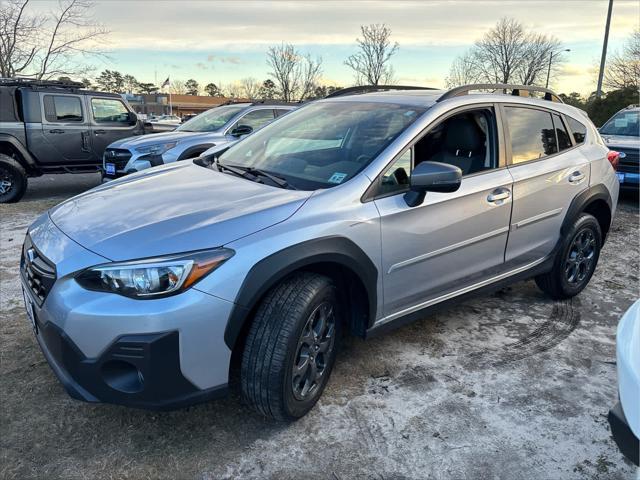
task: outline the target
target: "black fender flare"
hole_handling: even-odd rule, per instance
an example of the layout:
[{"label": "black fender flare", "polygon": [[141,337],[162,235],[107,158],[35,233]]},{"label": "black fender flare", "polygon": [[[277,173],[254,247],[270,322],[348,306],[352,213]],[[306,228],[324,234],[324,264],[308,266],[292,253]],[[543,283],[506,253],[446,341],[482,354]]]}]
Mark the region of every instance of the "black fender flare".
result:
[{"label": "black fender flare", "polygon": [[193,158],[194,153],[201,153],[216,145],[212,143],[205,143],[207,144],[202,144],[190,147],[180,154],[177,161],[185,160],[186,159]]},{"label": "black fender flare", "polygon": [[233,350],[235,344],[249,315],[265,293],[292,272],[317,263],[334,263],[347,268],[356,274],[364,286],[367,294],[369,306],[369,315],[372,319],[376,314],[377,302],[377,292],[378,270],[370,258],[353,242],[345,237],[337,236],[329,236],[303,242],[283,249],[261,260],[252,267],[246,276],[237,295],[225,329],[224,340],[228,347]]},{"label": "black fender flare", "polygon": [[569,206],[561,227],[561,235],[564,236],[577,216],[586,209],[588,205],[598,200],[602,200],[606,202],[610,212],[612,211],[612,201],[611,196],[607,188],[602,184],[598,184],[590,187],[579,194],[573,199]]},{"label": "black fender flare", "polygon": [[7,134],[0,134],[0,143],[4,142],[9,143],[12,147],[16,149],[22,158],[16,160],[20,163],[28,170],[36,169],[38,168],[35,160],[24,146],[15,136]]}]

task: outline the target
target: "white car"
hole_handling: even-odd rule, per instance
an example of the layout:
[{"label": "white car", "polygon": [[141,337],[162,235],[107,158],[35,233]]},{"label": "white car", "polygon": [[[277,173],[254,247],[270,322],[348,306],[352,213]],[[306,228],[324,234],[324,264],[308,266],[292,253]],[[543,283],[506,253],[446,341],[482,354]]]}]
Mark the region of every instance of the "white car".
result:
[{"label": "white car", "polygon": [[619,323],[617,331],[617,368],[619,388],[619,402],[610,410],[608,418],[613,438],[623,454],[636,465],[639,465],[640,412],[640,300],[637,300],[625,313]]},{"label": "white car", "polygon": [[180,117],[175,115],[163,115],[152,121],[155,123],[172,124],[179,125],[182,121]]}]

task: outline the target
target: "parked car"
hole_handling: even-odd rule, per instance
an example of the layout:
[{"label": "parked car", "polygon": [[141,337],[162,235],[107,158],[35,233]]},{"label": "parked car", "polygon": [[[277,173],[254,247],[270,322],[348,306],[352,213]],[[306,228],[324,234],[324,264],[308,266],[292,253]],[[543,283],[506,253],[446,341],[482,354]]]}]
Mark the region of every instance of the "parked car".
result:
[{"label": "parked car", "polygon": [[[369,337],[474,294],[532,277],[543,291],[555,300],[580,294],[593,274],[615,211],[619,185],[611,162],[616,161],[587,117],[544,88],[507,85],[475,85],[449,90],[399,90],[364,93],[349,88],[292,112],[227,149],[206,168],[199,159],[162,166],[105,184],[56,206],[30,226],[24,244],[21,266],[26,309],[46,358],[73,398],[151,408],[173,408],[225,394],[231,372],[239,371],[239,386],[244,401],[266,416],[286,420],[302,417],[313,407],[327,384],[343,334]],[[524,91],[544,91],[546,100],[516,95]],[[488,88],[515,95],[467,93]],[[129,205],[114,214],[113,205]]]},{"label": "parked car", "polygon": [[600,128],[600,133],[608,147],[613,150],[619,152],[619,163],[617,167],[617,175],[623,189],[630,189],[638,191],[640,184],[640,106],[630,106],[619,111]]},{"label": "parked car", "polygon": [[162,115],[154,120],[155,123],[172,124],[177,126],[178,125],[182,122],[182,120],[179,116],[175,115]]},{"label": "parked car", "polygon": [[109,145],[104,154],[103,179],[110,180],[154,166],[196,157],[211,147],[236,141],[272,121],[277,117],[299,106],[298,104],[260,103],[236,103],[213,108],[180,125],[172,132],[156,134],[142,138],[126,138]]},{"label": "parked car", "polygon": [[628,309],[619,322],[617,333],[617,367],[619,390],[619,401],[610,411],[608,417],[612,435],[622,453],[638,467],[639,464],[640,412],[640,299]]},{"label": "parked car", "polygon": [[73,82],[41,81],[8,78],[0,80],[0,203],[18,202],[26,191],[28,178],[53,173],[75,173],[98,172],[102,164],[103,153],[107,145],[118,139],[143,134],[143,128],[132,109],[120,95],[86,90],[82,84]]}]

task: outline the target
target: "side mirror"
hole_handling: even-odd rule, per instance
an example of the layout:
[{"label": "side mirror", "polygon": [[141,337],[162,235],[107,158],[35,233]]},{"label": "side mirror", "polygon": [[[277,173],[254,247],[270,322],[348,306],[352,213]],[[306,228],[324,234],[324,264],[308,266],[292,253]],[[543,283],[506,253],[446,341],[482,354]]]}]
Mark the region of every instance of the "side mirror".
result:
[{"label": "side mirror", "polygon": [[128,112],[128,121],[130,125],[134,125],[138,122],[138,118],[136,114],[132,112]]},{"label": "side mirror", "polygon": [[462,173],[461,169],[453,165],[437,162],[425,161],[418,164],[411,173],[410,180],[410,191],[405,194],[404,198],[408,206],[413,207],[420,205],[423,201],[427,191],[447,193],[456,191],[460,186],[462,178]]},{"label": "side mirror", "polygon": [[239,137],[242,136],[251,134],[253,132],[253,128],[251,126],[245,125],[239,125],[233,129],[230,133],[231,135]]}]

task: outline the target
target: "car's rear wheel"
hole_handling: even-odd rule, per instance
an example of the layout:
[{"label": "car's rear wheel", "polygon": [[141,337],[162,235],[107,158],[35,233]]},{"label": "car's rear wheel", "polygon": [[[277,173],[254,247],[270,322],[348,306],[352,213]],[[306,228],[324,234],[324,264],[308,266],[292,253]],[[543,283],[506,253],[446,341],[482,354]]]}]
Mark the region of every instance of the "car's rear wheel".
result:
[{"label": "car's rear wheel", "polygon": [[597,264],[602,244],[602,233],[598,221],[590,214],[582,213],[571,226],[560,249],[557,254],[552,271],[534,278],[537,284],[546,294],[555,299],[561,299],[573,297],[582,291],[591,279]]},{"label": "car's rear wheel", "polygon": [[0,154],[0,203],[9,203],[18,202],[23,196],[27,188],[27,175],[25,170],[15,159],[4,154]]},{"label": "car's rear wheel", "polygon": [[335,361],[341,327],[341,310],[335,287],[329,278],[313,273],[303,272],[289,277],[269,292],[258,308],[246,339],[241,368],[241,392],[244,401],[264,415],[279,420],[292,420],[302,417],[315,405],[326,385]]}]

